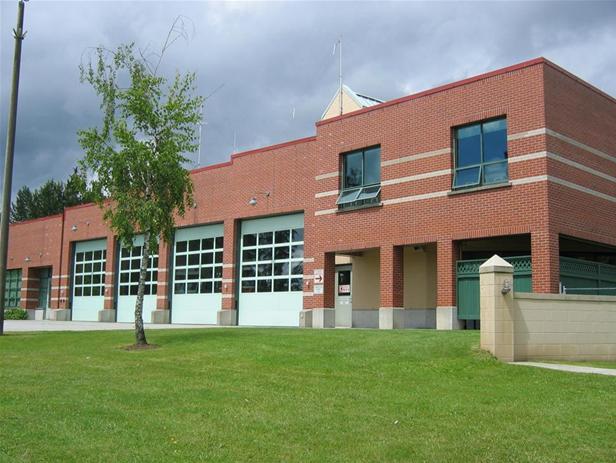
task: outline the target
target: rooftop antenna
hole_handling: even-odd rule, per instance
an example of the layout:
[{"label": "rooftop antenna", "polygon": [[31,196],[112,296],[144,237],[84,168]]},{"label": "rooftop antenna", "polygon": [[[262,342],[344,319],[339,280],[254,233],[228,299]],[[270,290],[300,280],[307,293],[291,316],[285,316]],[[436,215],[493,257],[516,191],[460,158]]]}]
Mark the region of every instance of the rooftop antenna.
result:
[{"label": "rooftop antenna", "polygon": [[202,133],[203,125],[207,124],[203,121],[204,105],[203,103],[201,106],[200,113],[199,132],[199,136],[198,155],[197,166],[200,167],[201,165],[201,153],[202,137]]},{"label": "rooftop antenna", "polygon": [[344,114],[343,113],[343,86],[342,65],[342,37],[341,35],[338,42],[339,44],[339,82],[340,104],[340,115]]},{"label": "rooftop antenna", "polygon": [[222,82],[217,88],[204,98],[200,108],[199,134],[198,155],[197,166],[201,166],[201,155],[202,135],[202,131],[204,131],[204,125],[207,125],[207,122],[204,121],[204,107],[207,100],[217,93],[221,89],[226,85]]},{"label": "rooftop antenna", "polygon": [[335,54],[336,48],[338,46],[339,58],[339,107],[340,115],[344,114],[343,113],[343,84],[342,63],[342,36],[341,34],[334,46],[333,54]]}]

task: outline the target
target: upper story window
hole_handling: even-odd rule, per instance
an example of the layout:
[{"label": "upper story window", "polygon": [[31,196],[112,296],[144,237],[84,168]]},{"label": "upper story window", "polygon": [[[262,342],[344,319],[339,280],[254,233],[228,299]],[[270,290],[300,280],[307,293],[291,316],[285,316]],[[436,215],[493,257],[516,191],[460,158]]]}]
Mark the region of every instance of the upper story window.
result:
[{"label": "upper story window", "polygon": [[507,123],[505,117],[462,127],[455,129],[455,138],[454,153],[455,167],[453,185],[453,189],[502,183],[508,181],[507,146]]},{"label": "upper story window", "polygon": [[342,161],[342,178],[341,193],[336,203],[340,209],[365,205],[378,204],[380,200],[380,147],[377,146],[345,154]]}]

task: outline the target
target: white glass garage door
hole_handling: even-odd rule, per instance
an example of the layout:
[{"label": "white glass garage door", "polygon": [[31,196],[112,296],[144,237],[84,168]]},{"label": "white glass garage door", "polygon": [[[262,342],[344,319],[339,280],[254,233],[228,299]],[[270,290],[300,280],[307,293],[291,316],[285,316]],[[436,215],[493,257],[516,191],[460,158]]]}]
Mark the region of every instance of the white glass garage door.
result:
[{"label": "white glass garage door", "polygon": [[222,224],[187,228],[176,230],[175,234],[172,308],[171,314],[173,323],[217,324],[217,312],[221,309],[222,291],[224,228]]},{"label": "white glass garage door", "polygon": [[251,220],[242,223],[240,263],[239,325],[280,326],[299,326],[299,315],[303,305],[303,275],[304,241],[303,214],[290,215]]},{"label": "white glass garage door", "polygon": [[[139,279],[139,272],[143,250],[143,236],[141,235],[134,238],[134,247],[131,249],[122,247],[119,257],[118,287],[117,310],[117,322],[134,322],[134,313],[137,296]],[[156,302],[158,271],[158,254],[154,254],[150,259],[147,272],[142,316],[144,323],[151,323],[151,312],[156,309]]]},{"label": "white glass garage door", "polygon": [[98,321],[98,312],[104,309],[104,297],[106,262],[106,239],[75,243],[72,286],[72,319],[79,321]]}]

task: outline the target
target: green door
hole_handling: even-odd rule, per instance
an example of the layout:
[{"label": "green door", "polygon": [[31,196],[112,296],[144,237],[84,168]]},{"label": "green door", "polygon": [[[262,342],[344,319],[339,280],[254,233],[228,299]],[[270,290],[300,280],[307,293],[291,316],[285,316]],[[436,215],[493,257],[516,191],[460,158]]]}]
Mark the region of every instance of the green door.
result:
[{"label": "green door", "polygon": [[[480,310],[479,267],[488,259],[476,259],[474,260],[461,260],[457,262],[457,298],[458,318],[462,320],[480,320]],[[532,281],[531,256],[520,256],[518,257],[507,257],[504,259],[514,266],[514,278],[513,285],[516,292],[532,292]]]},{"label": "green door", "polygon": [[51,268],[44,268],[39,271],[39,297],[38,308],[42,308],[45,309],[49,308],[49,300],[51,285]]},{"label": "green door", "polygon": [[11,270],[7,270],[5,274],[5,308],[16,308],[20,306],[21,290],[21,284],[22,280],[21,269],[15,269]]}]

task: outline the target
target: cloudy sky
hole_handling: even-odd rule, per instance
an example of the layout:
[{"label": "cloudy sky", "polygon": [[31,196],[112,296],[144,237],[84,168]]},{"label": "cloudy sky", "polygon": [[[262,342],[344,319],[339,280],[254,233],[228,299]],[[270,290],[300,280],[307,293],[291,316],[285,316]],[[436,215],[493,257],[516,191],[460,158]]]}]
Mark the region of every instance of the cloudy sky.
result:
[{"label": "cloudy sky", "polygon": [[[151,49],[160,47],[175,17],[183,15],[190,41],[177,41],[163,62],[164,72],[197,71],[199,93],[205,96],[222,86],[207,102],[202,150],[202,165],[228,160],[235,143],[239,151],[315,134],[314,124],[337,89],[337,58],[332,55],[333,44],[342,34],[345,82],[356,91],[383,99],[394,98],[543,55],[612,95],[616,95],[616,2],[479,3],[357,2],[326,3],[322,2],[156,2],[144,1],[104,2],[90,1],[68,2],[33,0],[26,4],[25,24],[28,32],[23,49],[13,191],[25,184],[35,188],[50,177],[64,180],[81,155],[76,136],[77,130],[99,124],[98,102],[90,87],[80,83],[78,67],[89,47],[101,44],[109,48],[128,42]],[[16,1],[0,0],[0,143],[3,163],[13,46],[11,31],[15,23]]]}]

